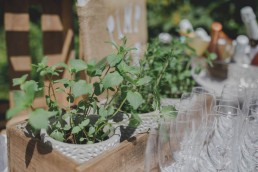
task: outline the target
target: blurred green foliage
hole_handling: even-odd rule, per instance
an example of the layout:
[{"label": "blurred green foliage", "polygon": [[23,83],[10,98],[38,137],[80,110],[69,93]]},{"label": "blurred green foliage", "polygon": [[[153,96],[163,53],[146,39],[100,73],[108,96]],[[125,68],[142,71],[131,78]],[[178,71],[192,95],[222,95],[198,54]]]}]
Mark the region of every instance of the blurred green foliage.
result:
[{"label": "blurred green foliage", "polygon": [[251,6],[254,10],[258,17],[258,1],[250,0],[246,0],[242,1],[238,0],[218,0],[214,1],[200,0],[147,0],[148,18],[148,29],[150,38],[154,37],[161,32],[168,32],[174,34],[176,34],[179,22],[183,19],[189,19],[194,27],[203,27],[209,33],[211,22],[216,21],[223,23],[223,29],[228,36],[234,39],[237,35],[242,34],[246,34],[245,28],[240,15],[240,9],[245,6]]}]

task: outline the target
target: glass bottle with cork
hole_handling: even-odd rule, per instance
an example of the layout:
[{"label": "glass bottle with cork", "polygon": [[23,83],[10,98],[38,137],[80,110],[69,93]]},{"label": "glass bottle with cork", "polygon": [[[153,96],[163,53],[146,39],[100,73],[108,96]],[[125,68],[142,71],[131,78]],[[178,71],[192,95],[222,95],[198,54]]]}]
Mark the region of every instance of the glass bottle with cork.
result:
[{"label": "glass bottle with cork", "polygon": [[226,34],[222,31],[222,24],[218,22],[213,22],[211,26],[211,39],[207,50],[209,53],[213,53],[216,54],[217,57],[216,58],[213,62],[213,67],[208,66],[208,68],[210,75],[216,78],[223,79],[227,78],[227,64],[225,61],[225,55],[228,56],[225,52],[226,50],[226,46],[228,45],[229,39]]},{"label": "glass bottle with cork", "polygon": [[258,25],[256,19],[256,17],[252,8],[248,6],[247,6],[241,9],[241,16],[247,30],[247,34],[249,38],[249,43],[251,47],[250,54],[251,64],[254,65],[258,66]]}]

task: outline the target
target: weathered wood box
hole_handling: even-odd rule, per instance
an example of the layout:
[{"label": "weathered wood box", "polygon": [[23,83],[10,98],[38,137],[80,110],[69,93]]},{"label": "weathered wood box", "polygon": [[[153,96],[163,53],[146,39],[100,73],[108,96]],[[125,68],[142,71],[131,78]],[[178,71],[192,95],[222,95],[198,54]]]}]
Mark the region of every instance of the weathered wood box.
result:
[{"label": "weathered wood box", "polygon": [[[9,172],[30,172],[34,171],[41,172],[106,172],[140,172],[144,171],[144,154],[148,136],[148,134],[140,134],[134,137],[129,140],[124,141],[114,148],[105,152],[97,157],[89,161],[82,164],[78,164],[73,160],[53,149],[49,146],[44,144],[39,140],[28,136],[19,128],[15,125],[7,128],[8,145]],[[20,124],[25,123],[24,122],[18,123]]]}]

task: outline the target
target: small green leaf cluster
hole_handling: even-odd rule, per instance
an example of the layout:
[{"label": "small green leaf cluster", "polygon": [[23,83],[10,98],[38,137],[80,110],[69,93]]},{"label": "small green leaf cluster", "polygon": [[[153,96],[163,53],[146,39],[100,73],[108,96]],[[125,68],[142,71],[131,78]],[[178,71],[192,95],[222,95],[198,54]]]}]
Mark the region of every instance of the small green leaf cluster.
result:
[{"label": "small green leaf cluster", "polygon": [[[10,118],[21,111],[26,109],[30,109],[29,118],[29,123],[35,130],[46,129],[51,137],[62,142],[78,144],[95,143],[105,140],[114,132],[112,126],[112,119],[119,113],[126,113],[123,108],[126,104],[130,112],[136,112],[145,102],[143,94],[138,91],[137,87],[143,87],[152,81],[152,78],[141,73],[141,67],[130,65],[128,59],[129,53],[134,49],[126,47],[126,38],[124,38],[122,45],[113,44],[117,51],[113,54],[109,55],[97,63],[93,61],[86,63],[82,60],[74,59],[67,64],[63,63],[59,63],[52,66],[47,66],[47,58],[44,58],[38,65],[33,65],[38,73],[48,81],[44,88],[39,88],[38,83],[32,80],[27,80],[27,75],[14,79],[13,82],[14,86],[20,86],[20,90],[14,92],[15,96],[15,107],[8,110],[7,115]],[[36,93],[45,89],[45,98],[48,109],[39,108],[33,107],[33,103]],[[133,113],[129,115],[130,125],[136,127],[140,122],[139,117]],[[57,100],[59,92],[65,95],[67,103],[63,104]],[[68,71],[70,77],[60,79],[64,71]],[[87,80],[76,77],[81,73],[86,73]],[[100,96],[106,96],[105,103],[100,103]]]},{"label": "small green leaf cluster", "polygon": [[155,38],[148,46],[145,56],[145,62],[149,68],[149,76],[153,78],[157,78],[159,82],[157,89],[160,95],[164,97],[175,98],[180,97],[183,92],[187,92],[191,90],[195,83],[191,75],[191,59],[195,54],[193,49],[192,49],[184,43],[177,39],[173,39],[169,44],[164,44],[160,42]]}]

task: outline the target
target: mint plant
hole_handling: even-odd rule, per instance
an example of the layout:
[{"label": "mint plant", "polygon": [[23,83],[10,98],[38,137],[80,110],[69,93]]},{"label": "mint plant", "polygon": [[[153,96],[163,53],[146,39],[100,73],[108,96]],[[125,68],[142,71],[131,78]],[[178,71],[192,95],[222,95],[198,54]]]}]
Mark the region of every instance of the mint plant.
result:
[{"label": "mint plant", "polygon": [[[105,140],[113,132],[112,123],[114,122],[113,118],[120,113],[124,113],[122,107],[126,104],[131,110],[136,110],[144,103],[143,96],[134,88],[146,85],[152,81],[150,77],[141,75],[141,71],[140,67],[130,65],[127,59],[128,53],[134,50],[126,47],[126,38],[124,38],[122,46],[112,43],[117,52],[106,57],[98,63],[93,61],[86,63],[82,60],[75,59],[70,61],[68,65],[61,63],[48,67],[46,58],[40,63],[34,66],[39,74],[49,81],[49,84],[44,86],[48,89],[45,93],[46,103],[48,107],[47,109],[33,107],[33,102],[37,93],[42,90],[36,81],[31,80],[27,80],[28,74],[13,80],[13,86],[20,85],[20,90],[14,92],[15,102],[15,107],[8,110],[7,117],[10,118],[19,112],[25,109],[31,109],[29,116],[29,124],[37,131],[41,129],[46,129],[49,135],[53,138],[62,142],[78,144],[95,143]],[[58,103],[57,94],[59,91],[66,95],[67,104]],[[133,115],[129,115],[130,125],[135,127],[139,124],[140,120]],[[60,79],[60,75],[65,69],[71,74],[69,78]],[[88,77],[87,81],[77,77],[80,72],[85,72]],[[99,96],[106,95],[106,102],[101,104]],[[117,98],[119,95],[120,99]],[[74,100],[79,99],[79,101]]]},{"label": "mint plant", "polygon": [[[195,84],[195,82],[191,75],[191,58],[195,56],[194,50],[184,43],[177,39],[173,39],[169,44],[164,44],[160,42],[155,38],[148,46],[145,56],[145,62],[148,67],[148,75],[158,81],[157,91],[160,95],[164,97],[175,98],[179,98],[183,92],[189,92]],[[195,71],[200,73],[200,68],[196,68]]]}]

